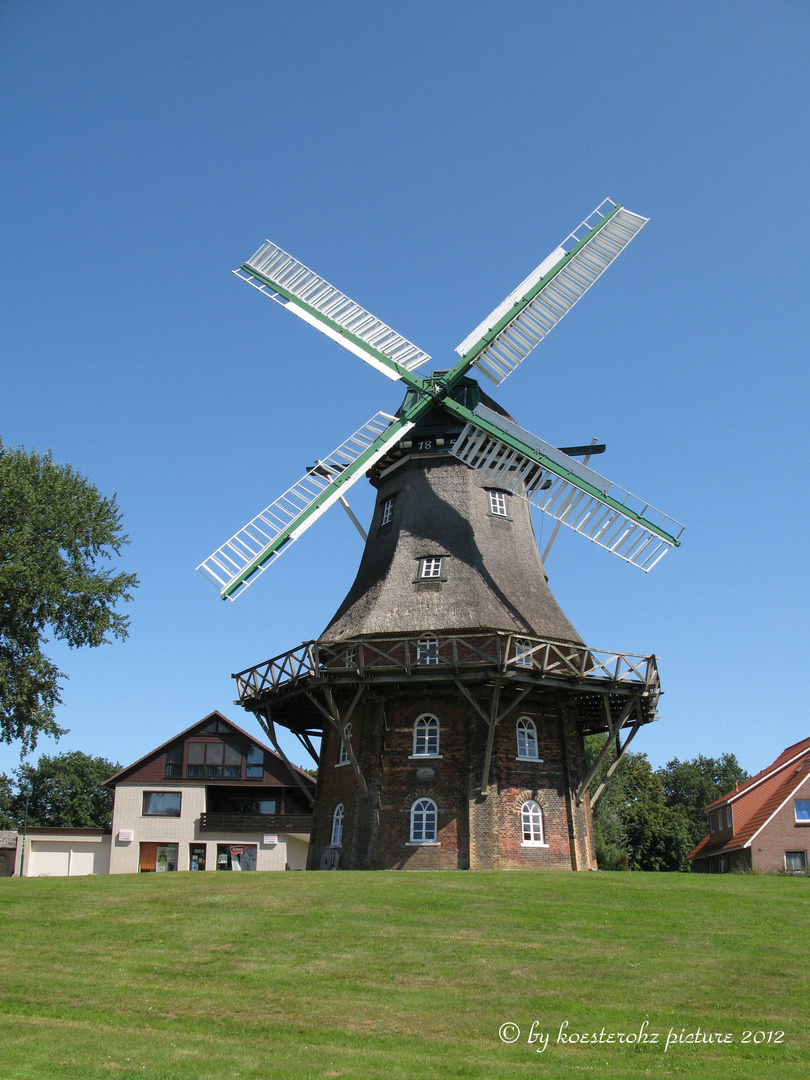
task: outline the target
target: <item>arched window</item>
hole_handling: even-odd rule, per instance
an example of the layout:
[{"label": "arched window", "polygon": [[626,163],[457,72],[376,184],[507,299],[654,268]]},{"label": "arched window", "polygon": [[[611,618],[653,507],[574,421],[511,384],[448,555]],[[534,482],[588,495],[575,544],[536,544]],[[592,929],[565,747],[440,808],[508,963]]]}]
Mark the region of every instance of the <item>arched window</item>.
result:
[{"label": "arched window", "polygon": [[344,808],[343,804],[338,804],[333,813],[332,820],[331,846],[336,847],[342,845],[342,841],[344,814]]},{"label": "arched window", "polygon": [[536,728],[533,720],[525,716],[519,718],[516,725],[517,741],[517,755],[518,759],[538,760],[538,748]]},{"label": "arched window", "polygon": [[412,843],[430,843],[436,841],[437,829],[437,808],[435,803],[428,799],[421,799],[414,803],[411,809],[411,816],[410,839]]},{"label": "arched window", "polygon": [[514,643],[515,651],[515,665],[529,668],[533,667],[533,661],[531,652],[532,648],[532,643],[524,639],[515,639]]},{"label": "arched window", "polygon": [[528,801],[522,805],[522,819],[523,845],[544,845],[543,820],[542,810],[535,801]]},{"label": "arched window", "polygon": [[439,750],[439,723],[437,718],[430,714],[424,714],[417,719],[414,725],[413,756],[438,756]]},{"label": "arched window", "polygon": [[428,636],[420,639],[417,643],[417,664],[422,665],[431,665],[439,663],[439,646],[438,639],[432,636]]},{"label": "arched window", "polygon": [[344,736],[341,743],[338,765],[349,763],[348,745],[351,741],[352,735],[352,727],[351,722],[345,725]]}]

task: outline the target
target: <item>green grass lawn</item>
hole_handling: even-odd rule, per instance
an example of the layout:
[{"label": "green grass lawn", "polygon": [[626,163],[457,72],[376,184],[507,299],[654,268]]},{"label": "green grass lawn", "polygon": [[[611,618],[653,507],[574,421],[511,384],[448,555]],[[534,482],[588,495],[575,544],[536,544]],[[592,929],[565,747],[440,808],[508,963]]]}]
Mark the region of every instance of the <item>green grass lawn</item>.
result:
[{"label": "green grass lawn", "polygon": [[[334,1077],[439,1080],[454,1078],[592,1077],[799,1078],[810,1070],[810,880],[778,877],[629,874],[445,873],[176,874],[63,879],[0,879],[0,922],[4,953],[0,978],[0,1078],[133,1078],[264,1080]],[[700,1038],[698,1032],[732,1037],[730,1042],[665,1044],[669,1033]],[[566,1034],[602,1037],[601,1044],[557,1040],[564,1023]],[[521,1030],[514,1043],[502,1042],[498,1029],[509,1022]],[[642,1030],[659,1042],[618,1041]],[[527,1042],[534,1022],[537,1041]]]}]

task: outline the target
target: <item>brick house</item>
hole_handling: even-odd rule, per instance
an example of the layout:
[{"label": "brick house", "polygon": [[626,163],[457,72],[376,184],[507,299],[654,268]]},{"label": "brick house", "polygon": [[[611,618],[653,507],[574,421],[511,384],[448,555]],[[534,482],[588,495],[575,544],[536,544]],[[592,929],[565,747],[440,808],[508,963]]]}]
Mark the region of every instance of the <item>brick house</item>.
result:
[{"label": "brick house", "polygon": [[315,783],[309,775],[286,762],[216,710],[109,779],[105,784],[116,788],[109,870],[110,874],[176,870],[267,870],[304,869],[312,820],[310,802]]},{"label": "brick house", "polygon": [[784,750],[771,765],[706,808],[709,822],[709,833],[688,856],[695,872],[722,873],[741,868],[767,873],[807,871],[810,842],[810,737]]}]

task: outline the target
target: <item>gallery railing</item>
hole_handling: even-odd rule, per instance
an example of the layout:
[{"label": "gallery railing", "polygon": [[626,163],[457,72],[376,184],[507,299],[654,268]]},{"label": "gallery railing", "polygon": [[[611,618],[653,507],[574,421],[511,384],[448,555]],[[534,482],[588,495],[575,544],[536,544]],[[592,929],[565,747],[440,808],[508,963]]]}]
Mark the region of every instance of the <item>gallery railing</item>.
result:
[{"label": "gallery railing", "polygon": [[498,632],[484,634],[399,636],[356,639],[329,645],[312,641],[235,675],[240,705],[271,695],[291,691],[304,683],[383,682],[406,678],[429,680],[448,675],[457,676],[473,674],[569,682],[598,689],[631,688],[658,699],[659,683],[656,657],[591,649],[584,646]]}]

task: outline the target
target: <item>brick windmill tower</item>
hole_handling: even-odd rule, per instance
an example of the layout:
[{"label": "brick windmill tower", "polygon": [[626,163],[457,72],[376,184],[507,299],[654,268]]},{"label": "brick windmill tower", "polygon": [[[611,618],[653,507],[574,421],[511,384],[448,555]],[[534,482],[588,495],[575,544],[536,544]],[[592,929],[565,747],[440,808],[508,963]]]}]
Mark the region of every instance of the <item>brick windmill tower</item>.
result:
[{"label": "brick windmill tower", "polygon": [[[373,519],[366,540],[355,583],[321,637],[236,675],[240,703],[254,714],[280,753],[277,724],[292,731],[319,764],[309,868],[386,869],[594,868],[590,810],[602,790],[588,791],[600,761],[614,744],[620,757],[641,725],[654,720],[659,692],[656,658],[589,650],[551,594],[530,519],[529,503],[645,571],[677,544],[683,527],[589,469],[587,459],[604,447],[554,448],[516,425],[468,376],[472,366],[497,385],[510,374],[642,228],[646,220],[606,200],[458,348],[460,361],[423,379],[413,373],[429,357],[269,241],[236,273],[408,389],[397,416],[379,413],[198,567],[231,600],[336,500],[364,474],[378,491]],[[596,762],[586,770],[582,740],[593,733],[605,736]]]}]

